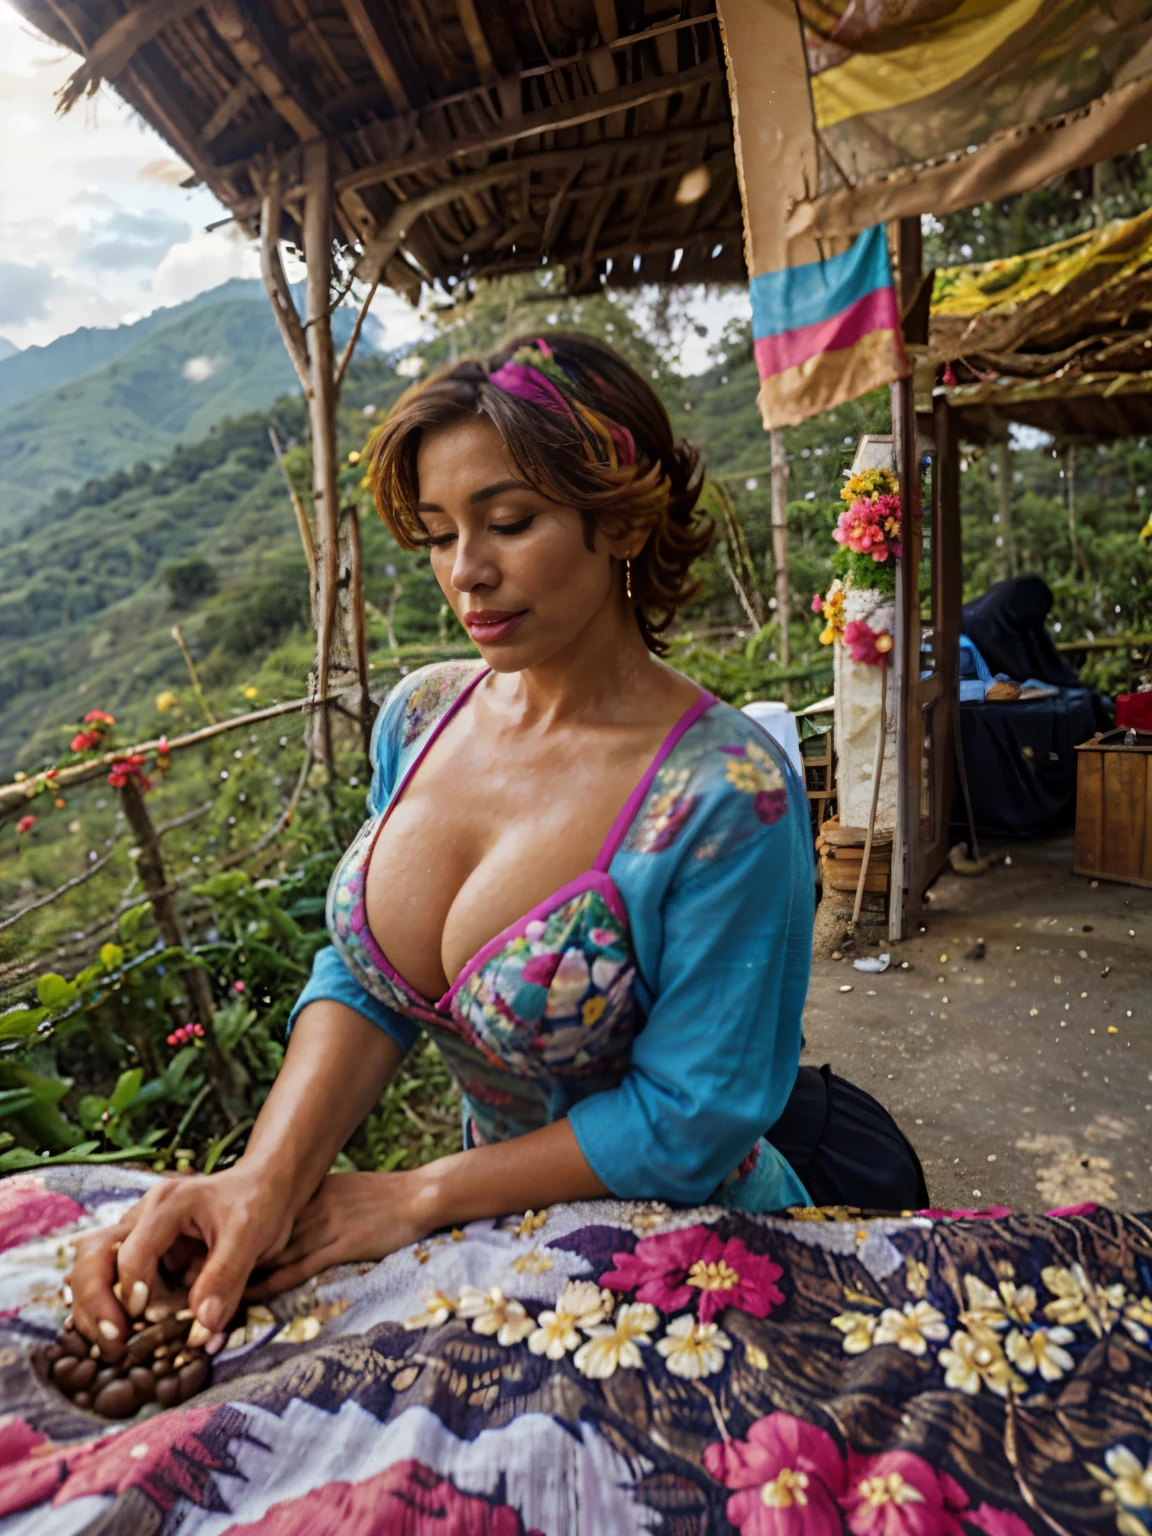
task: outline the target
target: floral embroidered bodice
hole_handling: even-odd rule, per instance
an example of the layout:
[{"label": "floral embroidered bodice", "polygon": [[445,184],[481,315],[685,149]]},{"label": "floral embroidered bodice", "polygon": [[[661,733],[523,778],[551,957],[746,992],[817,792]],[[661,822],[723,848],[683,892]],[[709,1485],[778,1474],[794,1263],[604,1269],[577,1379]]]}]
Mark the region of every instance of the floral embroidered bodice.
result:
[{"label": "floral embroidered bodice", "polygon": [[[345,961],[379,998],[398,1012],[423,1024],[438,1044],[470,1105],[469,1133],[479,1145],[550,1122],[555,1078],[575,1076],[606,1085],[616,1083],[627,1066],[628,1048],[638,1023],[634,984],[636,968],[625,905],[608,868],[660,768],[683,734],[716,700],[704,692],[671,731],[610,830],[592,868],[557,891],[495,937],[472,958],[442,998],[432,1004],[399,975],[369,927],[365,901],[367,870],[384,822],[440,732],[488,671],[475,670],[430,726],[406,732],[418,746],[387,804],[365,823],[336,870],[329,889],[327,913],[330,935]],[[425,718],[419,703],[415,712],[417,727]]]},{"label": "floral embroidered bodice", "polygon": [[[434,1040],[462,1090],[466,1145],[482,1145],[528,1132],[567,1115],[592,1166],[610,1188],[617,1188],[599,1148],[621,1134],[636,1142],[642,1122],[651,1126],[651,1159],[662,1168],[692,1155],[676,1126],[701,1091],[713,1098],[717,1149],[697,1155],[714,1172],[698,1199],[724,1184],[744,1191],[761,1163],[792,1204],[804,1194],[798,1179],[760,1136],[779,1113],[795,1080],[811,918],[811,859],[806,812],[789,814],[788,768],[770,740],[738,713],[704,692],[674,727],[618,815],[591,869],[561,888],[487,943],[435,1003],[418,993],[389,963],[386,937],[371,932],[365,905],[366,874],[381,828],[440,731],[488,671],[477,663],[449,663],[427,669],[399,686],[382,708],[373,739],[374,778],[367,819],[334,872],[326,903],[331,949],[321,952],[292,1018],[314,997],[336,997],[371,1017],[407,1048],[422,1028]],[[773,950],[773,930],[778,940],[771,963],[783,969],[769,988],[748,988]],[[748,1048],[730,1043],[746,1061],[725,1060],[724,1030],[755,1035]],[[762,892],[771,842],[780,876],[770,897]],[[676,1078],[697,1051],[705,1058],[682,1085]],[[765,1073],[763,1083],[736,1084],[744,1068]],[[719,1058],[712,1061],[702,1032],[712,1027]],[[745,1121],[731,1095],[753,1098]],[[669,1013],[669,1041],[660,1044],[661,1013]],[[649,1188],[649,1195],[681,1198],[678,1190]],[[677,1026],[662,996],[685,1014]],[[708,892],[710,877],[732,890]],[[741,955],[747,941],[756,953],[754,962]],[[645,1046],[653,1063],[639,1071]],[[787,1024],[777,1025],[782,1001]]]}]

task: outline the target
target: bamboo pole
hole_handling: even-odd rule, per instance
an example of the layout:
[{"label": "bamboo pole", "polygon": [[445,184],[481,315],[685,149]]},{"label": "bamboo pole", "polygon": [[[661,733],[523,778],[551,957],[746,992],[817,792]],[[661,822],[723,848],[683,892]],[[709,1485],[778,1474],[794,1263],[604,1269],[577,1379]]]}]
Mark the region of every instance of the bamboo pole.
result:
[{"label": "bamboo pole", "polygon": [[[779,429],[770,429],[771,458],[771,522],[777,620],[779,628],[778,653],[781,666],[790,666],[790,586],[787,517],[787,483],[789,472],[784,433]],[[784,693],[785,702],[791,702],[790,690],[785,684]]]},{"label": "bamboo pole", "polygon": [[196,697],[210,724],[217,724],[216,718],[205,696],[197,670],[182,634],[179,624],[172,626],[171,634],[181,653]]},{"label": "bamboo pole", "polygon": [[[307,269],[305,323],[308,353],[308,407],[312,442],[313,492],[318,560],[318,644],[315,691],[322,697],[328,696],[338,595],[339,559],[339,526],[335,370],[329,297],[331,268],[331,169],[328,145],[319,140],[304,147],[303,251]],[[326,707],[318,717],[317,755],[330,772],[333,766],[331,723]]]}]

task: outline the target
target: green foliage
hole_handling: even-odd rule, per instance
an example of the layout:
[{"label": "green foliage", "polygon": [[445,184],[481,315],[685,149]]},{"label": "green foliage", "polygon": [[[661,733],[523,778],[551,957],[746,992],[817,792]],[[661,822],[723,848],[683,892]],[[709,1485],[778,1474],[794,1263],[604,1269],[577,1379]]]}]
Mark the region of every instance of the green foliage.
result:
[{"label": "green foliage", "polygon": [[173,605],[179,608],[190,608],[199,599],[212,595],[218,588],[217,572],[211,562],[200,556],[192,556],[186,559],[169,564],[162,570],[162,576],[171,594]]}]

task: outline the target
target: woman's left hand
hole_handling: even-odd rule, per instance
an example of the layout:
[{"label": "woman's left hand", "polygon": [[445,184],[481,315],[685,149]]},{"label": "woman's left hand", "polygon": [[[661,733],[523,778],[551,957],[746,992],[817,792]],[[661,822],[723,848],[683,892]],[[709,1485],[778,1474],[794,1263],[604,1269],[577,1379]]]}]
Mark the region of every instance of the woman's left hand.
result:
[{"label": "woman's left hand", "polygon": [[249,1300],[262,1300],[302,1284],[326,1268],[355,1261],[378,1260],[428,1235],[435,1228],[415,1212],[415,1182],[408,1173],[361,1172],[329,1174],[297,1216],[289,1241],[275,1262],[275,1267],[261,1275],[244,1293]]}]

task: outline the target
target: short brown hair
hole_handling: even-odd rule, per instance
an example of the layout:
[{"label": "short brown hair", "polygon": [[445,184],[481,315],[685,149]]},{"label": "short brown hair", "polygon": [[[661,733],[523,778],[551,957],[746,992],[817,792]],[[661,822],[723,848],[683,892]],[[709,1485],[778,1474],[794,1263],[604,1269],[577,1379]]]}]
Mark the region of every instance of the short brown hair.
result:
[{"label": "short brown hair", "polygon": [[[537,337],[523,336],[508,342],[487,358],[451,364],[404,393],[371,444],[368,474],[379,512],[401,547],[418,548],[427,541],[418,513],[417,457],[422,433],[468,415],[484,416],[496,426],[520,475],[541,495],[580,512],[589,548],[598,529],[613,537],[641,528],[649,535],[642,551],[632,561],[631,584],[638,623],[648,648],[660,655],[668,649],[661,635],[697,588],[690,569],[711,543],[713,525],[697,508],[703,478],[696,449],[676,439],[666,409],[648,382],[613,350],[589,336],[549,332],[542,350]],[[525,353],[548,361],[548,379],[556,381],[571,409],[564,413],[514,395],[489,382],[490,375]],[[615,451],[626,437],[630,433],[635,450],[635,463]]]}]

